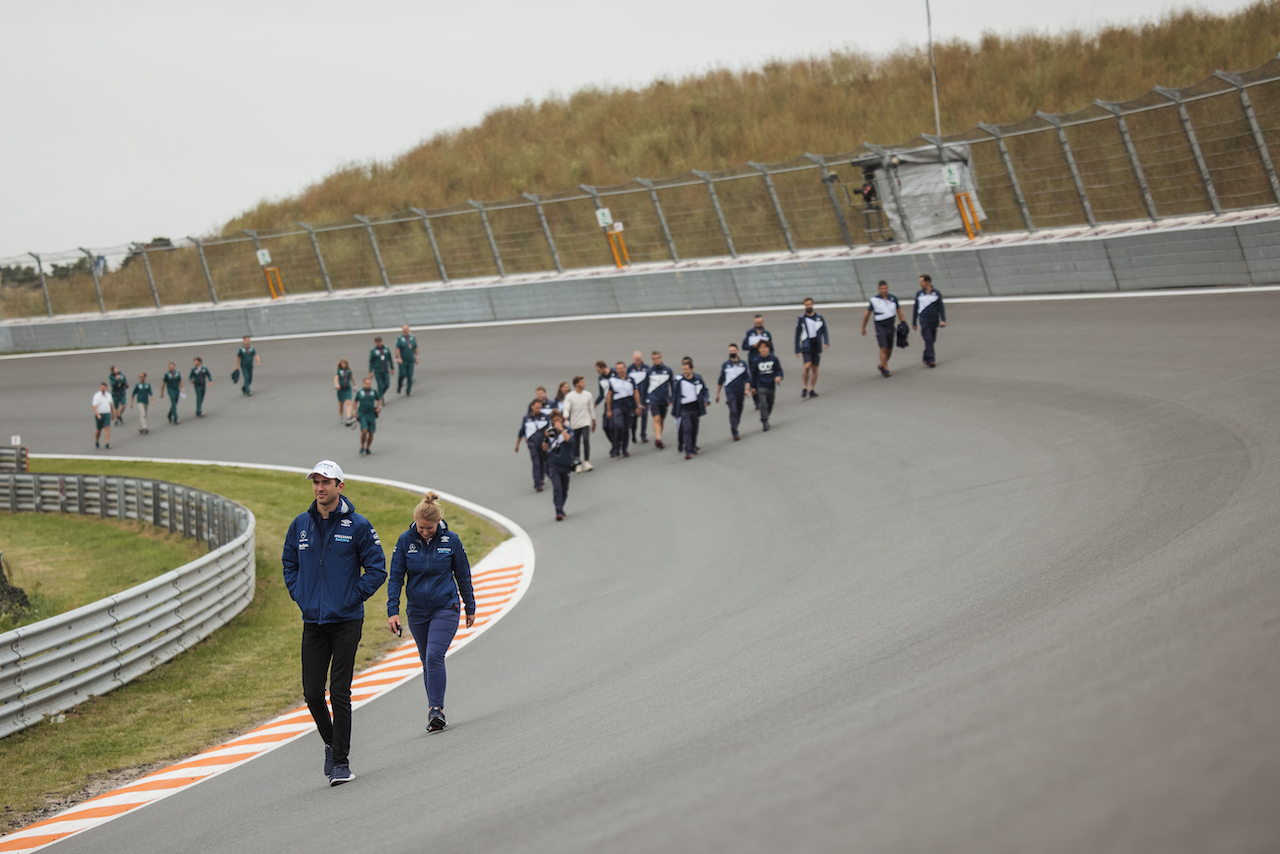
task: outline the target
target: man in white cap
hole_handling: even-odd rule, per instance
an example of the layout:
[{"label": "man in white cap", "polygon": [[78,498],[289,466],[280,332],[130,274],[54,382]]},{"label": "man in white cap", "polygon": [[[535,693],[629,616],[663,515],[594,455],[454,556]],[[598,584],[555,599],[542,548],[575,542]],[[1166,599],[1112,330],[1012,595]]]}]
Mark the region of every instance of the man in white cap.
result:
[{"label": "man in white cap", "polygon": [[[284,581],[291,596],[301,609],[303,619],[301,657],[304,698],[325,744],[324,772],[332,787],[356,779],[349,766],[351,730],[351,689],[355,659],[362,632],[365,602],[386,581],[385,557],[377,532],[366,518],[356,513],[350,501],[342,495],[345,477],[337,462],[322,459],[308,474],[316,501],[292,522],[285,537],[282,559]],[[326,675],[333,714],[331,719],[325,700]]]}]

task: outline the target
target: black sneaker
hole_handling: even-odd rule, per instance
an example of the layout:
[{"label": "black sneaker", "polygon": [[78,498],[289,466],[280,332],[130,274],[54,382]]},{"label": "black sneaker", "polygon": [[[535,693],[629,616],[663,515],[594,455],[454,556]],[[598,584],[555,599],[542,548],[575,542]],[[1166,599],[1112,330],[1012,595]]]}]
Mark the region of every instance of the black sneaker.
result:
[{"label": "black sneaker", "polygon": [[356,776],[350,769],[348,764],[344,763],[335,765],[332,773],[329,778],[331,786],[335,786],[355,780]]},{"label": "black sneaker", "polygon": [[770,424],[767,422],[763,422],[762,427],[762,431],[764,432],[768,432],[770,428]]},{"label": "black sneaker", "polygon": [[325,755],[323,769],[324,767],[324,777],[332,779],[334,768],[332,745],[325,745]]},{"label": "black sneaker", "polygon": [[444,713],[441,707],[432,707],[429,711],[429,719],[427,727],[427,732],[437,732],[443,730],[447,725]]},{"label": "black sneaker", "polygon": [[878,369],[882,376],[887,378],[890,376],[890,372],[883,366],[878,366]]}]

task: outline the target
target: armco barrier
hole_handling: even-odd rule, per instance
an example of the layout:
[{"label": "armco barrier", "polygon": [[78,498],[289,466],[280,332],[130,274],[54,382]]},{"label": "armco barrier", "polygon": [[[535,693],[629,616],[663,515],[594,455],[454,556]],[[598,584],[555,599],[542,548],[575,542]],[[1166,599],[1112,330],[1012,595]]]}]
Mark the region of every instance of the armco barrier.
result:
[{"label": "armco barrier", "polygon": [[0,634],[0,738],[83,701],[117,688],[182,652],[230,620],[252,601],[255,582],[255,518],[247,508],[226,498],[194,488],[156,480],[122,477],[49,474],[0,474],[0,509],[12,512],[67,513],[139,520],[206,542],[212,551],[199,559],[106,599],[37,623]]},{"label": "armco barrier", "polygon": [[1168,287],[1243,286],[1280,283],[1280,209],[1271,208],[1212,216],[989,236],[971,241],[959,237],[908,243],[642,265],[623,270],[599,270],[419,284],[252,301],[0,322],[0,352],[26,352],[238,339],[245,335],[262,336],[366,330],[390,330],[405,324],[421,326],[653,311],[794,305],[809,295],[820,303],[857,301],[871,296],[879,279],[887,280],[900,294],[914,290],[918,276],[927,272],[949,297],[1137,290]]}]

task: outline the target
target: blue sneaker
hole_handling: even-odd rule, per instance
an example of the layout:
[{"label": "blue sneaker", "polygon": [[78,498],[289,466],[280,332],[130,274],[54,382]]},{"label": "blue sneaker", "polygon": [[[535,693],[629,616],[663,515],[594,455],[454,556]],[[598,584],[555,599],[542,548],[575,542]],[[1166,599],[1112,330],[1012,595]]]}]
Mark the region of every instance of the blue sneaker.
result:
[{"label": "blue sneaker", "polygon": [[445,716],[441,707],[431,707],[429,711],[429,719],[427,729],[428,732],[437,732],[443,730],[447,725]]},{"label": "blue sneaker", "polygon": [[324,772],[324,776],[327,778],[332,778],[334,767],[332,745],[325,745]]},{"label": "blue sneaker", "polygon": [[346,763],[336,765],[330,778],[330,783],[331,787],[352,781],[356,778],[354,774]]}]

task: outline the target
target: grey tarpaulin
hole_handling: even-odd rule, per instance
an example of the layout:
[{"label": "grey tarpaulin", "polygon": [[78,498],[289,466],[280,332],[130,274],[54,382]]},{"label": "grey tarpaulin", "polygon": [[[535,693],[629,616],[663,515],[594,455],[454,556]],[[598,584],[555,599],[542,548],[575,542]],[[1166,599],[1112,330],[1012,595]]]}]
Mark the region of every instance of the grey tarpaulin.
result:
[{"label": "grey tarpaulin", "polygon": [[[986,218],[969,165],[969,149],[967,145],[948,145],[945,149],[947,167],[956,173],[958,186],[953,188],[944,172],[943,161],[937,148],[893,152],[900,162],[896,167],[890,166],[878,176],[880,182],[897,179],[899,198],[908,218],[913,239],[918,240],[964,228],[955,199],[955,191],[969,192],[980,222]],[[895,236],[905,234],[893,192],[884,186],[878,194]]]}]

